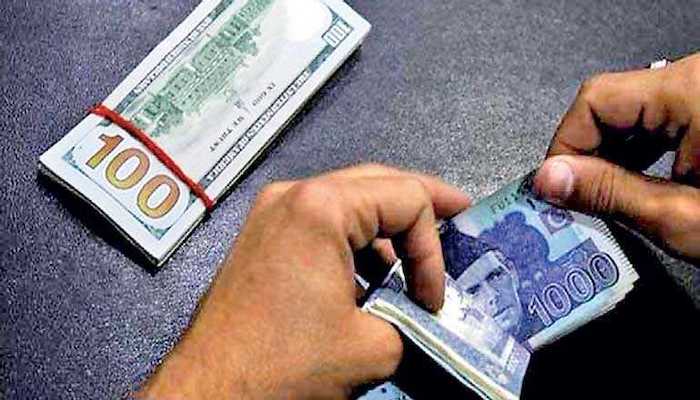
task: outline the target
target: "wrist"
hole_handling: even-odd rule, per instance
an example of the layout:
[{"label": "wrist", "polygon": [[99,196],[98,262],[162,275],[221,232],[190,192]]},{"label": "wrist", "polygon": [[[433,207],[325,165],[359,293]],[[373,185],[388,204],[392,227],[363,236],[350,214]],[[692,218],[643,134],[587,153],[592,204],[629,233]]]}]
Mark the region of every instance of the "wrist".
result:
[{"label": "wrist", "polygon": [[232,331],[233,323],[228,321],[226,315],[203,308],[188,330],[162,363],[137,394],[135,398],[147,400],[213,399],[224,398],[248,399],[255,396],[248,390],[255,387],[251,381],[254,376],[249,376],[248,370],[249,362],[244,359],[245,354],[242,350],[241,342]]}]

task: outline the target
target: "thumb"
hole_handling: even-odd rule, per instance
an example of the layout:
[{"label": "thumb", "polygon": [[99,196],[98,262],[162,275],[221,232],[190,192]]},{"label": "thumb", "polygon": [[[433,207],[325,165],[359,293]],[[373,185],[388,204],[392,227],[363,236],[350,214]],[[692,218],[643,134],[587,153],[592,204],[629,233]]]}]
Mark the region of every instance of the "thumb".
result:
[{"label": "thumb", "polygon": [[347,350],[346,366],[351,367],[356,373],[353,380],[355,385],[359,385],[386,379],[394,374],[401,360],[403,352],[403,345],[400,335],[392,325],[377,317],[358,310],[355,321],[356,327],[352,336],[352,343],[346,343],[345,349]]},{"label": "thumb", "polygon": [[667,202],[679,189],[678,185],[653,179],[647,176],[635,173],[599,158],[587,156],[562,155],[552,157],[544,161],[534,180],[534,190],[541,198],[552,203],[578,211],[612,217],[629,223],[658,237],[668,217],[664,211]]},{"label": "thumb", "polygon": [[563,155],[547,158],[534,179],[534,190],[544,199],[558,205],[580,211],[614,217],[640,230],[657,241],[657,243],[686,259],[696,260],[700,259],[700,189],[666,180],[658,179],[632,172],[599,158],[584,156]]}]

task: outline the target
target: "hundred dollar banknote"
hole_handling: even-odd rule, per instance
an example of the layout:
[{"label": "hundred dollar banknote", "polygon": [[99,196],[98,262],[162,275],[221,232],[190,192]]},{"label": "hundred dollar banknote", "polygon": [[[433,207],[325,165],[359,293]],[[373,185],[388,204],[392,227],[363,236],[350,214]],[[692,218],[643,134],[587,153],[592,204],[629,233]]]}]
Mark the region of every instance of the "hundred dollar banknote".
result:
[{"label": "hundred dollar banknote", "polygon": [[[519,366],[528,361],[521,349],[531,352],[570,332],[615,307],[633,287],[638,275],[603,221],[591,216],[559,208],[538,200],[531,192],[532,178],[531,174],[510,184],[466,211],[441,224],[440,233],[448,283],[443,311],[434,316],[412,305],[405,294],[396,290],[397,272],[390,276],[390,284],[375,291],[364,305],[366,310],[393,323],[442,365],[486,399],[517,398],[525,369],[509,374],[511,365],[502,362],[503,371],[488,372],[481,363],[463,356],[464,349],[494,352],[493,347],[478,345],[479,341],[465,334],[463,344],[449,339],[455,330],[474,330],[474,323],[461,318],[446,320],[441,315],[466,304],[483,314],[482,321],[495,322],[498,328],[480,326],[477,332],[490,332],[494,337],[491,345],[504,335],[515,341],[510,353],[500,353],[504,360],[515,360]],[[473,369],[482,372],[479,380],[474,379]],[[495,380],[494,375],[502,377],[502,381]]]},{"label": "hundred dollar banknote", "polygon": [[[102,103],[136,125],[161,147],[190,178],[202,187],[210,198],[219,199],[290,119],[362,42],[371,25],[341,0],[204,0]],[[90,115],[40,157],[40,167],[42,171],[91,203],[152,261],[161,265],[203,217],[206,208],[183,182],[126,131],[98,116]]]}]

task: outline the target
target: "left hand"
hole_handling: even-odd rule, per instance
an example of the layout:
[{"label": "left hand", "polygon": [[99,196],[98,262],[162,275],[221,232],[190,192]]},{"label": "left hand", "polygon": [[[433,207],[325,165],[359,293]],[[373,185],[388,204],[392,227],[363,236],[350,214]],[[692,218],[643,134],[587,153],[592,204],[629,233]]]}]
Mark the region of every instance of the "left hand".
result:
[{"label": "left hand", "polygon": [[355,297],[353,252],[369,246],[378,238],[392,238],[405,263],[410,294],[432,312],[441,309],[444,292],[444,265],[435,218],[450,216],[466,208],[470,201],[463,193],[433,177],[369,164],[301,181],[278,183],[268,186],[259,196],[236,242],[209,292],[201,302],[191,327],[138,396],[149,399],[345,398],[355,386],[392,375],[399,363],[403,349],[399,335],[391,325],[357,309]]},{"label": "left hand", "polygon": [[[544,199],[564,207],[614,218],[637,229],[674,254],[695,263],[700,262],[700,53],[676,62],[662,69],[602,74],[585,81],[576,99],[560,124],[549,149],[547,158],[535,179],[535,188]],[[669,150],[676,152],[671,179],[656,179],[640,173]]]}]

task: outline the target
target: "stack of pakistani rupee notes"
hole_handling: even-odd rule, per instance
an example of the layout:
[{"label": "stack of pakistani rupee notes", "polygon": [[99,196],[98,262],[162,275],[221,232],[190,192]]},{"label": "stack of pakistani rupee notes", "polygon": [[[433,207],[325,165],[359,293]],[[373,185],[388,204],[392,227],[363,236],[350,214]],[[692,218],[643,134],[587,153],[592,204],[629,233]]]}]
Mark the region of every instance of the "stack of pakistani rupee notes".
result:
[{"label": "stack of pakistani rupee notes", "polygon": [[602,221],[587,215],[561,209],[539,201],[532,193],[532,174],[508,185],[464,212],[441,224],[440,233],[446,269],[445,301],[442,310],[436,314],[426,312],[407,297],[405,280],[398,262],[383,285],[372,293],[364,305],[365,310],[392,323],[444,368],[463,383],[485,399],[518,399],[531,352],[574,330],[615,307],[633,287],[638,275]]},{"label": "stack of pakistani rupee notes", "polygon": [[[246,169],[303,105],[361,44],[370,30],[369,23],[340,0],[205,0],[162,42],[141,63],[111,94],[103,104],[137,126],[162,148],[193,182],[197,182],[211,199],[217,200],[239,179]],[[205,206],[182,181],[141,143],[120,127],[97,115],[89,115],[40,158],[40,168],[47,175],[90,203],[154,263],[161,265],[205,215]]]}]

